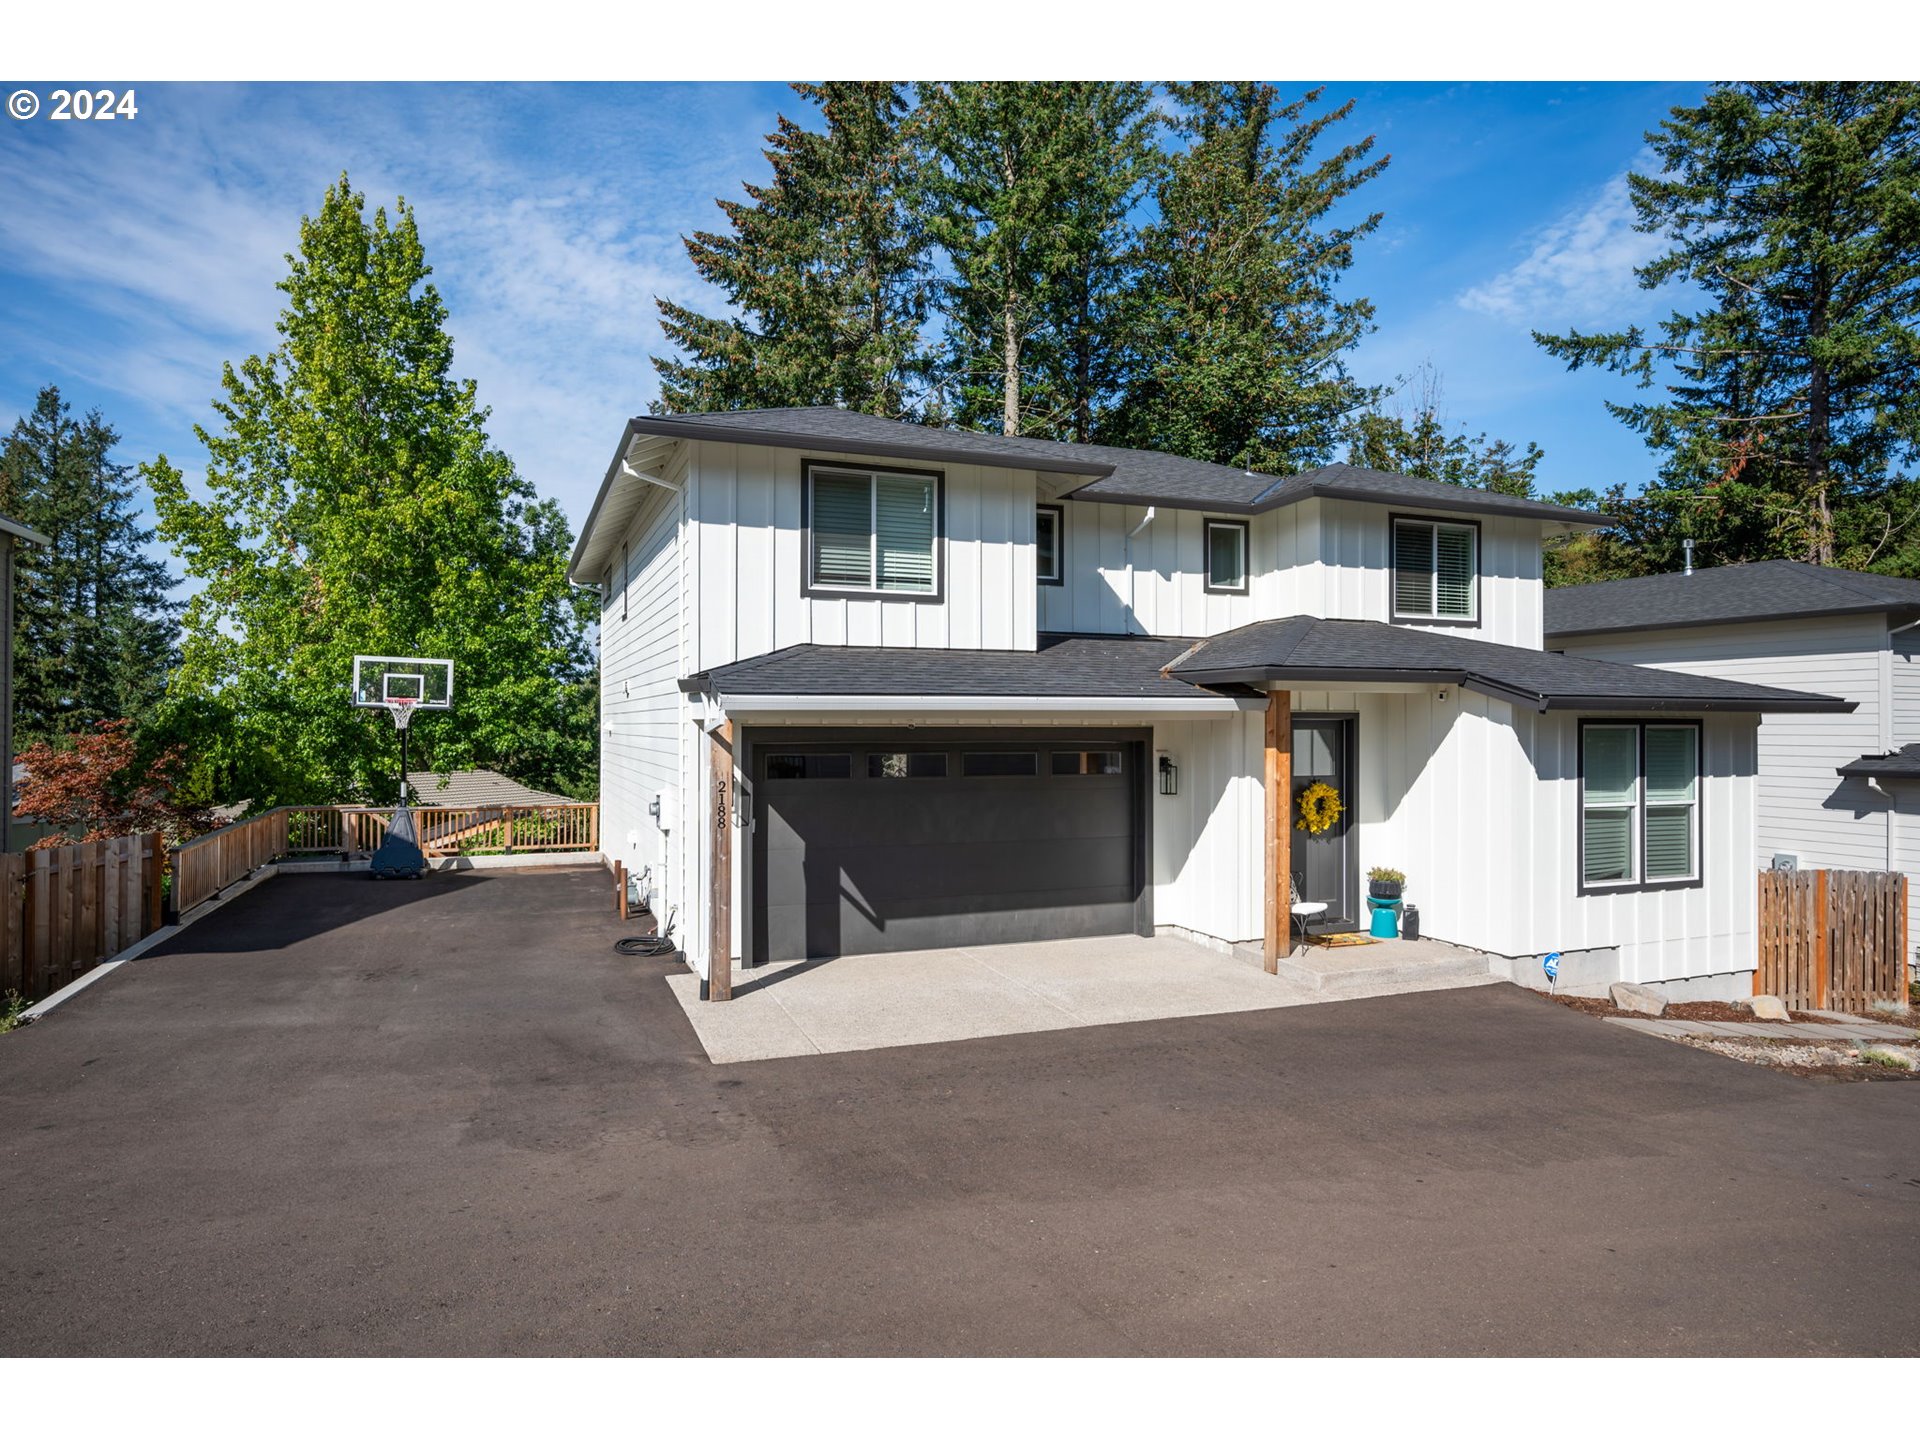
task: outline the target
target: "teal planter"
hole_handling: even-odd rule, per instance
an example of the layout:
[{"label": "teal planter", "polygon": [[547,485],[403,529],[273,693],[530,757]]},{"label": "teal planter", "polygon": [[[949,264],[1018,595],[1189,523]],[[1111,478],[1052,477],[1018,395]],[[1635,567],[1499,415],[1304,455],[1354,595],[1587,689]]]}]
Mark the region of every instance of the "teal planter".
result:
[{"label": "teal planter", "polygon": [[1398,911],[1403,902],[1401,899],[1383,899],[1369,896],[1367,903],[1372,911],[1369,934],[1375,939],[1392,939],[1398,937]]}]

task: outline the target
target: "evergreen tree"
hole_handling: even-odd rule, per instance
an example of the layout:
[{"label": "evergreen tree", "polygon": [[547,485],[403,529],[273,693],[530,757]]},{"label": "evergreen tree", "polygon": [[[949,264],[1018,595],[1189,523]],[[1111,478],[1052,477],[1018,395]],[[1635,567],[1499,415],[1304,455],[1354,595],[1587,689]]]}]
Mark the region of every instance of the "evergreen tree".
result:
[{"label": "evergreen tree", "polygon": [[415,721],[412,754],[423,769],[489,765],[535,785],[572,785],[593,743],[593,714],[577,700],[590,678],[585,599],[565,579],[571,536],[558,506],[538,499],[507,456],[489,444],[473,384],[452,377],[452,344],[411,209],[376,210],[371,220],[344,176],[301,227],[299,253],[290,256],[277,349],[224,369],[219,431],[196,430],[211,459],[201,496],[163,456],[148,468],[162,531],[202,586],[186,606],[184,653],[172,700],[177,728],[201,749],[202,784],[257,803],[389,799],[398,746],[385,714],[348,708],[355,653],[444,656],[455,663],[454,709]]},{"label": "evergreen tree", "polygon": [[1708,564],[1779,556],[1920,575],[1920,487],[1911,471],[1920,445],[1920,86],[1910,82],[1720,84],[1698,106],[1678,107],[1648,138],[1661,169],[1628,179],[1640,230],[1666,236],[1672,248],[1636,272],[1643,288],[1680,281],[1701,299],[1696,308],[1675,311],[1650,335],[1638,326],[1600,334],[1535,335],[1536,342],[1574,369],[1594,365],[1664,390],[1664,399],[1608,406],[1660,456],[1660,478],[1632,507],[1648,570],[1677,569],[1679,541],[1693,536]]},{"label": "evergreen tree", "polygon": [[736,313],[733,318],[710,317],[663,299],[656,299],[665,333],[683,358],[654,358],[662,387],[656,413],[828,404],[901,419],[915,414],[923,362],[920,337],[929,283],[928,245],[922,213],[923,168],[913,115],[900,85],[894,82],[834,82],[793,87],[821,108],[825,131],[809,131],[783,115],[769,139],[770,183],[745,186],[749,201],[719,201],[731,233],[697,232],[684,242],[698,272],[724,292]]},{"label": "evergreen tree", "polygon": [[1053,439],[1096,440],[1121,387],[1135,286],[1131,215],[1160,163],[1151,87],[1131,82],[981,82],[921,87],[927,141],[937,161],[932,180],[931,227],[952,272],[943,289],[940,390],[954,419],[964,426]]},{"label": "evergreen tree", "polygon": [[0,453],[0,512],[45,533],[50,546],[23,545],[16,550],[15,729],[23,743],[81,731],[103,721],[145,719],[163,694],[173,662],[176,606],[167,598],[173,579],[163,564],[145,552],[154,532],[140,524],[132,468],[111,459],[120,437],[96,409],[77,421],[55,385],[40,390],[33,412],[19,419]]},{"label": "evergreen tree", "polygon": [[1409,383],[1417,386],[1411,408],[1389,410],[1380,402],[1373,403],[1354,420],[1348,439],[1348,463],[1375,469],[1523,497],[1531,496],[1544,451],[1530,440],[1523,449],[1506,440],[1490,440],[1484,432],[1470,437],[1465,426],[1450,431],[1442,404],[1443,381],[1429,363]]},{"label": "evergreen tree", "polygon": [[1390,157],[1371,159],[1372,137],[1320,154],[1328,129],[1351,116],[1353,102],[1310,116],[1321,90],[1284,105],[1274,86],[1247,82],[1172,85],[1181,113],[1173,125],[1184,144],[1158,187],[1158,217],[1142,235],[1140,288],[1147,301],[1124,401],[1107,431],[1112,441],[1278,474],[1291,473],[1329,460],[1354,414],[1377,396],[1348,375],[1343,358],[1373,326],[1369,301],[1337,297],[1338,282],[1353,260],[1354,243],[1378,227],[1379,212],[1336,225],[1329,216],[1336,205],[1384,170]]}]

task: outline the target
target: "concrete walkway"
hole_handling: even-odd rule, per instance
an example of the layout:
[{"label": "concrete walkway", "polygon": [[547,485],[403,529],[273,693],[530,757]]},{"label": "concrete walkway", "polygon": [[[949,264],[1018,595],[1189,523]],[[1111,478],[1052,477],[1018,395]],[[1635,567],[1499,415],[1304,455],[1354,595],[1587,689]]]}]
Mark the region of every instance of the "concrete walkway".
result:
[{"label": "concrete walkway", "polygon": [[722,1063],[872,1049],[1138,1021],[1221,1014],[1494,983],[1483,967],[1473,975],[1445,965],[1430,973],[1404,965],[1369,982],[1354,976],[1334,992],[1286,975],[1270,976],[1255,964],[1175,938],[1123,936],[874,955],[768,965],[738,973],[732,1001],[716,1004],[699,999],[700,980],[689,971],[667,979],[711,1060]]},{"label": "concrete walkway", "polygon": [[1643,1033],[1673,1038],[1684,1036],[1753,1039],[1788,1040],[1811,1042],[1854,1040],[1913,1041],[1916,1037],[1916,1025],[1897,1026],[1848,1016],[1833,1022],[1739,1022],[1606,1016],[1606,1022]]}]

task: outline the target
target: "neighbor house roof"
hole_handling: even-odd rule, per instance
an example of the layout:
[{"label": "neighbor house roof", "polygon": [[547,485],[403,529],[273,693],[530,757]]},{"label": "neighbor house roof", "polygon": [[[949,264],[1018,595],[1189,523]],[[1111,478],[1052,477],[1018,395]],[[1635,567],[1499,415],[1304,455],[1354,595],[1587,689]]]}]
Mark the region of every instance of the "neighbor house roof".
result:
[{"label": "neighbor house roof", "polygon": [[1547,590],[1545,597],[1545,631],[1548,639],[1622,631],[1881,612],[1920,614],[1920,582],[1793,561],[1779,560],[1732,565]]},{"label": "neighbor house roof", "polygon": [[1908,745],[1886,753],[1865,755],[1838,768],[1839,775],[1884,779],[1920,780],[1920,744]]},{"label": "neighbor house roof", "polygon": [[1150,450],[1070,443],[918,425],[831,407],[804,407],[635,417],[629,421],[573,557],[576,580],[585,571],[593,531],[626,455],[641,436],[842,452],[926,463],[967,463],[1024,468],[1085,478],[1068,494],[1078,500],[1209,510],[1234,515],[1256,514],[1317,497],[1353,499],[1451,513],[1507,515],[1582,527],[1604,526],[1609,517],[1588,510],[1337,463],[1292,476],[1276,476]]},{"label": "neighbor house roof", "polygon": [[1198,701],[1210,693],[1186,681],[1166,677],[1164,668],[1193,645],[1189,640],[1140,637],[1042,634],[1033,651],[898,648],[800,644],[691,676],[680,682],[683,690],[729,697],[766,696],[861,696],[938,699],[951,697],[1106,698],[1152,701]]},{"label": "neighbor house roof", "polygon": [[568,797],[532,789],[490,769],[477,768],[450,772],[408,772],[407,781],[420,803],[427,806],[480,807],[577,803]]},{"label": "neighbor house roof", "polygon": [[1451,684],[1539,709],[1800,711],[1845,714],[1855,703],[1827,696],[1515,647],[1455,635],[1364,620],[1329,620],[1303,616],[1252,623],[1195,644],[1169,667],[1169,675],[1208,685],[1239,683],[1332,685],[1361,681]]}]

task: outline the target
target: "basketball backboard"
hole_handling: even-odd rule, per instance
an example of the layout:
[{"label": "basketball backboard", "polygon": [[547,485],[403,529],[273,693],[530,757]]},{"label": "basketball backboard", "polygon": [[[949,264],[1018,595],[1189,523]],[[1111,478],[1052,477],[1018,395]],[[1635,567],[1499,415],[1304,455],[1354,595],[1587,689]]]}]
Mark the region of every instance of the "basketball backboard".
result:
[{"label": "basketball backboard", "polygon": [[418,657],[356,656],[354,660],[353,703],[356,707],[385,708],[395,701],[412,701],[414,709],[441,710],[450,709],[453,680],[452,661]]}]

